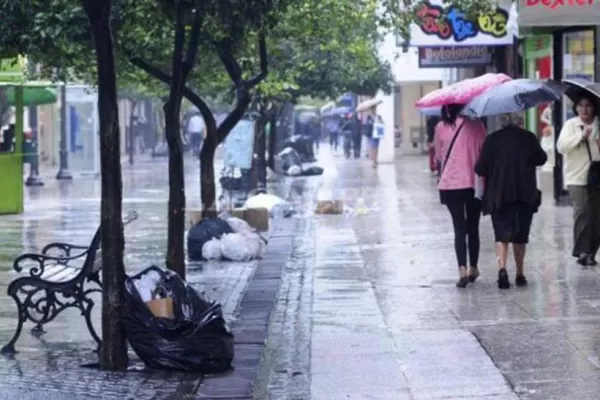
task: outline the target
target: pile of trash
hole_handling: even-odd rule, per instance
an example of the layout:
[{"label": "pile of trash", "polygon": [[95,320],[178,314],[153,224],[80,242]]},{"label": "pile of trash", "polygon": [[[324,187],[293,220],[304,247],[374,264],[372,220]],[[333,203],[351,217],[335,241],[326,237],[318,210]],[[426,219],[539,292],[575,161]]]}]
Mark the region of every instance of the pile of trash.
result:
[{"label": "pile of trash", "polygon": [[323,175],[323,168],[318,166],[311,166],[304,169],[302,165],[301,155],[293,147],[287,147],[277,155],[281,161],[281,167],[284,174],[290,176],[308,176]]},{"label": "pile of trash", "polygon": [[249,198],[244,205],[244,208],[249,209],[253,209],[264,208],[268,210],[270,218],[287,218],[292,216],[295,212],[293,206],[285,200],[277,196],[271,194],[261,193]]},{"label": "pile of trash", "polygon": [[182,370],[190,372],[217,373],[230,369],[234,354],[234,337],[227,327],[219,304],[202,299],[198,293],[174,272],[152,266],[132,277],[126,277],[126,307],[125,328],[129,343],[138,356],[151,368],[161,368]]},{"label": "pile of trash", "polygon": [[212,260],[249,261],[253,259],[262,258],[266,252],[267,240],[264,238],[244,220],[224,214],[218,218],[204,219],[189,230],[187,239],[188,245],[188,258],[193,261]]}]

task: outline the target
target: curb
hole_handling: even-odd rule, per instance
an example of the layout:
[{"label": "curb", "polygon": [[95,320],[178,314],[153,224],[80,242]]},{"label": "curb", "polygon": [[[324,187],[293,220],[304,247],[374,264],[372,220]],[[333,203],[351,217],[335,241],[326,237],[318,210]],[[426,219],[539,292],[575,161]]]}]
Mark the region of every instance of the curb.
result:
[{"label": "curb", "polygon": [[270,236],[266,254],[264,258],[259,264],[243,295],[238,310],[238,316],[232,324],[232,331],[235,336],[234,346],[235,350],[234,369],[231,373],[222,376],[206,377],[196,395],[196,399],[252,399],[253,383],[258,373],[268,336],[271,314],[275,307],[280,288],[283,269],[291,255],[296,226],[296,219],[281,219],[273,227],[273,232]]}]

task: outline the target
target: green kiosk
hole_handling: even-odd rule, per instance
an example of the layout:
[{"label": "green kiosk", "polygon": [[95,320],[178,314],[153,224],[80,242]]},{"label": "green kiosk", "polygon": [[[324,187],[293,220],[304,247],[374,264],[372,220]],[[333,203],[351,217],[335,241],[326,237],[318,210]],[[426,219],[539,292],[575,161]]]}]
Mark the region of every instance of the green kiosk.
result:
[{"label": "green kiosk", "polygon": [[[23,163],[26,158],[37,155],[37,153],[33,154],[33,146],[29,145],[29,149],[24,148],[24,104],[36,104],[38,97],[52,97],[56,101],[56,95],[47,89],[52,84],[41,82],[27,82],[24,74],[25,58],[19,57],[18,61],[10,60],[0,60],[0,112],[6,111],[8,107],[13,107],[15,113],[14,126],[0,126],[0,214],[21,214],[24,210],[23,192],[24,182],[24,176]],[[52,102],[47,99],[41,104]]]}]

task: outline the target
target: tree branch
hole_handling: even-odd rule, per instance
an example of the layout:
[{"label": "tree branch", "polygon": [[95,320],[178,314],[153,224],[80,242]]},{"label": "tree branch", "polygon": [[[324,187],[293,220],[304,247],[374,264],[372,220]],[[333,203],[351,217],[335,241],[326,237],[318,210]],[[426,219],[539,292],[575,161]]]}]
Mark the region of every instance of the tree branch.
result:
[{"label": "tree branch", "polygon": [[245,83],[242,78],[242,71],[241,67],[237,61],[232,55],[229,47],[223,42],[219,42],[221,43],[216,44],[219,57],[223,64],[230,78],[234,83],[237,88]]},{"label": "tree branch", "polygon": [[190,37],[188,46],[187,53],[184,63],[185,65],[184,72],[186,79],[194,66],[198,50],[199,43],[200,37],[200,31],[202,24],[203,20],[200,11],[200,0],[196,0],[194,10],[194,18],[192,28],[190,33]]},{"label": "tree branch", "polygon": [[217,145],[224,141],[228,134],[243,117],[251,101],[248,89],[244,87],[236,91],[236,104],[234,109],[227,116],[221,123],[218,127],[217,132]]},{"label": "tree branch", "polygon": [[246,86],[249,90],[253,88],[266,78],[268,71],[268,59],[266,41],[265,35],[262,29],[259,35],[259,44],[260,66],[260,72],[256,75],[244,82]]},{"label": "tree branch", "polygon": [[[185,74],[185,69],[183,57],[183,53],[185,42],[185,32],[184,9],[184,0],[176,0],[175,30],[174,45],[174,50],[172,60],[171,92],[172,94],[174,89],[178,90],[184,86],[187,78]],[[173,86],[174,85],[178,86],[175,89]]]},{"label": "tree branch", "polygon": [[[212,112],[204,100],[192,90],[188,86],[184,86],[183,91],[183,95],[195,106],[199,109],[204,119],[208,131],[212,130],[212,131],[216,130],[216,121]],[[153,65],[141,58],[136,56],[128,55],[129,61],[134,65],[165,84],[169,86],[171,85],[172,79],[170,75],[159,68]]]}]

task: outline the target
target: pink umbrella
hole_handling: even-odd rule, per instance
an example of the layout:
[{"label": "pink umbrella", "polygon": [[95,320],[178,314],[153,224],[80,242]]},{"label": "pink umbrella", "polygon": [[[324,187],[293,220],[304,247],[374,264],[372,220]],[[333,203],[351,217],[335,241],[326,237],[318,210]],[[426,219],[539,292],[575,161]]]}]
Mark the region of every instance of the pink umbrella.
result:
[{"label": "pink umbrella", "polygon": [[436,90],[429,93],[416,102],[415,106],[419,108],[424,108],[439,107],[450,104],[467,104],[474,98],[489,89],[512,79],[508,76],[502,73],[497,74],[493,73],[488,73],[478,77],[464,80]]}]

